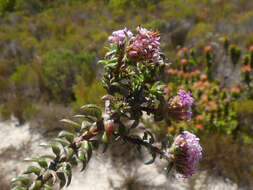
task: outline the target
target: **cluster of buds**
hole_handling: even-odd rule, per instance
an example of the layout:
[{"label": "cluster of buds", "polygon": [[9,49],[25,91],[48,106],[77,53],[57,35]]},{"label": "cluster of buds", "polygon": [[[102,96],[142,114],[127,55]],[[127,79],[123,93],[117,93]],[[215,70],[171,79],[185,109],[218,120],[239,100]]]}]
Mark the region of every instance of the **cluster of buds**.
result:
[{"label": "cluster of buds", "polygon": [[152,61],[153,63],[157,63],[161,60],[160,53],[159,48],[160,50],[160,33],[158,32],[151,31],[141,27],[137,27],[137,29],[136,29],[138,33],[134,36],[132,32],[128,29],[126,28],[122,30],[118,30],[113,32],[112,35],[108,38],[111,43],[109,43],[113,46],[114,45],[122,47],[125,46],[124,52],[125,51],[126,51],[129,58],[135,61]]},{"label": "cluster of buds", "polygon": [[184,175],[184,177],[188,177],[194,174],[195,172],[195,166],[202,157],[202,148],[199,143],[199,138],[198,138],[193,134],[187,131],[183,131],[182,134],[179,135],[175,137],[174,142],[171,147],[169,151],[169,154],[172,159],[173,166],[175,167],[178,172]]},{"label": "cluster of buds", "polygon": [[159,50],[160,46],[160,41],[159,43],[160,36],[159,32],[156,32],[150,31],[144,28],[138,27],[137,30],[138,32],[136,36],[132,38],[128,47],[127,46],[127,51],[130,57],[131,58],[137,61],[151,61],[155,63],[159,62],[160,58],[160,54]]},{"label": "cluster of buds", "polygon": [[190,92],[186,92],[183,90],[179,90],[176,96],[171,99],[168,104],[168,113],[169,117],[170,117],[177,121],[182,121],[186,116],[189,120],[191,117],[192,113],[191,108],[194,102],[194,100],[191,93]]},{"label": "cluster of buds", "polygon": [[229,49],[231,58],[233,64],[236,65],[238,62],[241,56],[241,48],[235,45],[236,44],[231,44]]},{"label": "cluster of buds", "polygon": [[251,81],[250,73],[251,69],[250,65],[245,65],[244,67],[243,65],[242,72],[242,76],[245,83],[249,86],[249,85]]}]

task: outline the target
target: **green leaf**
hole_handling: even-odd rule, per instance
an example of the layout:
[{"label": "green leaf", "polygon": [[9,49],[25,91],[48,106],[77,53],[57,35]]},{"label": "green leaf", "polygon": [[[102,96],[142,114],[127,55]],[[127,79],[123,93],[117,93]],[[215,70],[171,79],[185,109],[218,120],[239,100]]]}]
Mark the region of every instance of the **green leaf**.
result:
[{"label": "green leaf", "polygon": [[52,190],[52,189],[49,185],[45,184],[44,184],[43,188],[44,186],[44,190]]},{"label": "green leaf", "polygon": [[114,68],[118,63],[119,62],[115,62],[113,63],[109,63],[104,66],[104,68]]},{"label": "green leaf", "polygon": [[64,187],[66,183],[66,178],[64,173],[62,172],[57,172],[57,175],[60,180],[60,189]]},{"label": "green leaf", "polygon": [[144,131],[151,137],[149,139],[149,143],[152,144],[154,143],[154,137],[152,133],[148,131]]},{"label": "green leaf", "polygon": [[63,139],[59,138],[53,138],[51,141],[60,143],[63,147],[70,145],[71,144],[67,141]]},{"label": "green leaf", "polygon": [[88,141],[84,141],[83,143],[82,141],[82,147],[86,150],[87,154],[87,157],[88,161],[89,161],[92,155],[92,149],[91,145]]},{"label": "green leaf", "polygon": [[61,149],[56,145],[52,144],[52,146],[51,144],[52,150],[56,156],[59,156],[61,152]]},{"label": "green leaf", "polygon": [[88,115],[76,115],[73,117],[80,118],[87,121],[91,123],[96,122],[96,118]]},{"label": "green leaf", "polygon": [[85,130],[86,129],[91,126],[91,123],[87,121],[82,121],[81,127],[81,131]]},{"label": "green leaf", "polygon": [[38,158],[43,159],[47,159],[45,158],[53,160],[55,159],[55,156],[53,155],[43,155]]},{"label": "green leaf", "polygon": [[20,186],[16,186],[11,189],[12,190],[26,190],[26,188]]},{"label": "green leaf", "polygon": [[29,166],[25,172],[22,174],[28,174],[33,173],[37,175],[38,177],[40,175],[41,169],[37,167],[33,166]]},{"label": "green leaf", "polygon": [[66,147],[68,148],[65,148],[67,159],[68,160],[72,158],[74,154],[74,150],[70,147]]},{"label": "green leaf", "polygon": [[104,132],[102,136],[101,141],[106,144],[107,142],[108,144],[108,140],[106,132]]},{"label": "green leaf", "polygon": [[63,169],[63,170],[67,176],[68,178],[67,186],[69,186],[71,182],[72,176],[71,165],[68,163],[64,162],[62,167]]},{"label": "green leaf", "polygon": [[81,170],[82,171],[85,169],[86,165],[86,160],[85,153],[81,150],[79,150],[78,153],[78,158],[81,162],[82,160],[83,166]]},{"label": "green leaf", "polygon": [[62,138],[65,137],[71,144],[73,142],[74,138],[74,134],[67,131],[61,131],[58,136],[58,137]]},{"label": "green leaf", "polygon": [[82,109],[88,113],[89,115],[94,116],[99,120],[102,116],[102,113],[101,108],[96,105],[92,104],[87,104],[89,105],[85,105],[80,108]]},{"label": "green leaf", "polygon": [[173,161],[169,162],[168,166],[166,168],[166,172],[169,173],[173,167],[174,163],[172,162]]},{"label": "green leaf", "polygon": [[43,180],[47,180],[47,184],[51,185],[51,186],[55,184],[56,183],[58,178],[55,171],[50,169],[46,171],[43,176]]},{"label": "green leaf", "polygon": [[61,150],[57,145],[50,143],[41,143],[40,146],[51,147],[53,152],[56,156],[59,156],[61,152]]},{"label": "green leaf", "polygon": [[36,182],[35,180],[29,189],[30,190],[39,190],[42,184],[40,180],[36,180]]},{"label": "green leaf", "polygon": [[41,167],[46,168],[48,167],[47,162],[44,160],[37,158],[25,158],[24,161],[27,162],[37,162]]},{"label": "green leaf", "polygon": [[68,124],[69,124],[74,127],[75,131],[78,132],[81,130],[81,125],[78,123],[68,119],[63,119],[59,121],[64,122]]},{"label": "green leaf", "polygon": [[149,161],[145,162],[146,166],[147,165],[154,163],[154,162],[156,158],[156,153],[152,152],[151,156],[152,154],[152,159]]},{"label": "green leaf", "polygon": [[21,176],[19,176],[11,179],[11,183],[20,182],[24,185],[26,185],[26,186],[30,184],[30,182],[29,178]]},{"label": "green leaf", "polygon": [[119,135],[121,136],[125,136],[126,134],[126,129],[124,125],[120,123],[118,129]]}]

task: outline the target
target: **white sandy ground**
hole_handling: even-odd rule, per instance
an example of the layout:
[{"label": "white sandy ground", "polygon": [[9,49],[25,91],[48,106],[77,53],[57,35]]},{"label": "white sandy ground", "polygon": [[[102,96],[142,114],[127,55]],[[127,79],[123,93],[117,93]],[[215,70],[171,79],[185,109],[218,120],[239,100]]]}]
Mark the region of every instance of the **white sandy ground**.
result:
[{"label": "white sandy ground", "polygon": [[[47,150],[38,147],[39,144],[45,140],[37,133],[31,133],[29,129],[29,123],[19,127],[14,126],[18,122],[13,118],[11,121],[0,122],[0,173],[4,172],[4,176],[8,180],[17,175],[20,175],[23,170],[27,167],[27,163],[21,161],[26,157],[32,157],[40,155]],[[155,165],[145,165],[138,161],[136,171],[138,175],[145,176],[149,184],[162,185],[164,190],[205,190],[238,190],[237,185],[227,180],[227,181],[217,178],[206,178],[206,173],[203,172],[188,180],[178,177],[174,178],[165,176],[163,170],[159,171]],[[109,179],[113,179],[115,186],[119,187],[122,179],[119,174],[119,172],[114,169],[111,163],[111,159],[107,159],[107,154],[102,155],[99,153],[95,153],[92,158],[85,172],[81,173],[79,172],[80,168],[75,169],[73,173],[73,179],[71,185],[64,190],[110,190]],[[17,149],[19,153],[14,155],[11,152],[13,148]],[[151,190],[156,188],[150,188]]]}]

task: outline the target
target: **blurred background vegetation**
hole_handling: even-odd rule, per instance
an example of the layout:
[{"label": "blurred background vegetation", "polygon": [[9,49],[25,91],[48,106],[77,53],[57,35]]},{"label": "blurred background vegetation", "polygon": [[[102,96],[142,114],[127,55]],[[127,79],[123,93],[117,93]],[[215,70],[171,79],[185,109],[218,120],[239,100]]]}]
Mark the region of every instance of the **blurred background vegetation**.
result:
[{"label": "blurred background vegetation", "polygon": [[81,105],[88,103],[94,103],[102,105],[100,98],[105,92],[100,80],[104,70],[95,63],[104,56],[108,36],[115,30],[127,27],[134,30],[138,25],[161,32],[161,40],[162,50],[172,63],[171,70],[164,77],[165,84],[169,82],[167,95],[177,90],[177,86],[191,90],[196,100],[192,122],[172,123],[162,123],[156,127],[152,122],[142,121],[156,133],[157,139],[161,141],[167,138],[168,132],[173,134],[183,129],[187,129],[193,131],[199,135],[204,147],[204,158],[200,168],[207,170],[212,174],[219,175],[230,179],[242,186],[252,186],[253,172],[252,154],[253,132],[252,120],[253,112],[253,93],[251,81],[252,71],[244,66],[253,67],[253,37],[253,1],[247,0],[103,0],[0,0],[0,111],[2,120],[7,120],[13,115],[18,118],[20,126],[28,120],[32,123],[43,122],[39,126],[49,129],[57,129],[59,119],[78,110]]}]

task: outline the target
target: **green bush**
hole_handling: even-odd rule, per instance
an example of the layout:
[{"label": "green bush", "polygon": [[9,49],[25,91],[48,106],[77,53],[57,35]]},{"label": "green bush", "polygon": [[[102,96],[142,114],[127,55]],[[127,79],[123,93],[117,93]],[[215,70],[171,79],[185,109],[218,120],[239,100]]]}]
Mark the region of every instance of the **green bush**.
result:
[{"label": "green bush", "polygon": [[[52,50],[45,54],[42,65],[43,71],[43,80],[44,84],[47,88],[53,99],[58,102],[63,102],[67,103],[75,100],[74,94],[72,90],[72,87],[75,82],[75,76],[79,74],[80,75],[85,78],[86,82],[89,84],[93,79],[96,75],[96,72],[92,68],[92,63],[94,59],[94,54],[90,54],[84,51],[80,52],[79,54],[75,54],[73,51],[65,49],[61,49],[59,50]],[[87,74],[83,72],[87,72]]]},{"label": "green bush", "polygon": [[214,29],[214,27],[210,24],[208,24],[201,22],[197,24],[196,25],[196,26],[190,30],[187,36],[187,40],[195,38],[197,38],[205,36],[208,32],[212,32]]},{"label": "green bush", "polygon": [[77,76],[76,80],[76,84],[73,87],[73,89],[75,96],[76,101],[72,103],[74,109],[78,110],[80,107],[86,104],[94,103],[102,106],[103,100],[102,102],[101,97],[105,94],[105,90],[103,87],[102,83],[96,80],[92,81],[94,82],[88,86],[87,84],[81,76]]},{"label": "green bush", "polygon": [[15,6],[16,4],[16,0],[1,0],[0,3],[0,14],[4,14],[5,12],[9,12],[14,11]]}]

